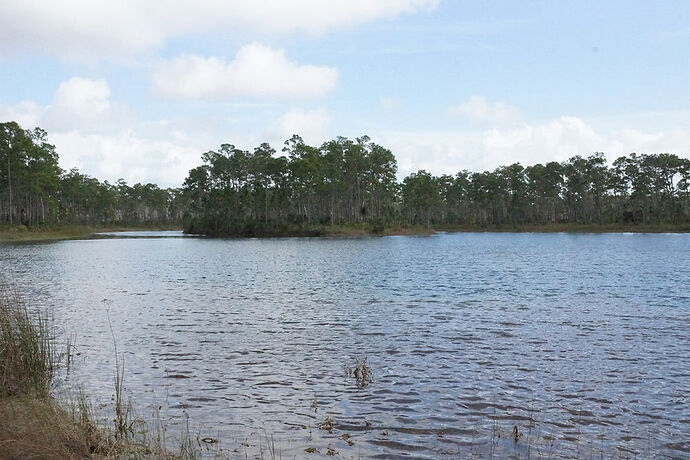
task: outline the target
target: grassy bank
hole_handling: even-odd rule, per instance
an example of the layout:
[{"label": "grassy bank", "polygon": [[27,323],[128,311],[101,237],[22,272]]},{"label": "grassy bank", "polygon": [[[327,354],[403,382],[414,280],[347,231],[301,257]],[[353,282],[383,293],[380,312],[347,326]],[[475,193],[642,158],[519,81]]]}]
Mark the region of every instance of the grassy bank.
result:
[{"label": "grassy bank", "polygon": [[21,225],[19,226],[0,226],[0,241],[43,241],[77,239],[84,239],[95,233],[108,232],[131,231],[139,231],[176,230],[180,230],[180,227],[170,226],[152,226],[146,227],[138,226],[134,227],[120,226],[72,226],[50,227],[39,227],[31,228]]},{"label": "grassy bank", "polygon": [[0,285],[0,421],[0,458],[17,459],[62,459],[85,458],[112,459],[150,458],[165,459],[188,459],[196,456],[189,442],[183,443],[179,452],[173,453],[166,449],[159,430],[150,430],[147,424],[132,417],[131,407],[122,402],[121,368],[116,369],[115,388],[116,410],[114,426],[108,427],[96,424],[87,398],[79,392],[71,391],[75,396],[68,400],[57,400],[51,393],[55,373],[59,363],[54,330],[44,316],[29,309],[19,295]]}]

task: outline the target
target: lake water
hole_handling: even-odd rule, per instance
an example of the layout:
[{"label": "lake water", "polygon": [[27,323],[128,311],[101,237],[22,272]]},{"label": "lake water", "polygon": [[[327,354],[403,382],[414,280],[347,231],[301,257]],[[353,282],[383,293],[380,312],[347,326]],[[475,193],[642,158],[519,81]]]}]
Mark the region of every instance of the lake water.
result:
[{"label": "lake water", "polygon": [[[173,439],[188,420],[194,436],[214,438],[230,457],[267,456],[266,443],[272,439],[281,457],[327,457],[328,449],[342,457],[481,458],[511,456],[525,458],[688,458],[690,454],[690,234],[542,234],[476,233],[440,234],[429,237],[237,239],[184,238],[174,231],[127,235],[133,237],[35,243],[0,243],[0,270],[31,300],[50,309],[64,337],[74,335],[79,356],[68,377],[81,383],[104,411],[113,393],[114,353],[108,315],[119,349],[125,355],[125,387],[132,395],[138,414],[149,418],[157,405]],[[364,356],[373,372],[373,382],[362,388],[345,370]]]}]

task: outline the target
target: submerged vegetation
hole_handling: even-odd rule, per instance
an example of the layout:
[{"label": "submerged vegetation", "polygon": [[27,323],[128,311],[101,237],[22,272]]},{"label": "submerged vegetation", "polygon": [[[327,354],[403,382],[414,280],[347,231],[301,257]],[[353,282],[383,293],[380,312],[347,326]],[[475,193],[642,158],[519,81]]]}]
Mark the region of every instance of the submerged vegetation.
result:
[{"label": "submerged vegetation", "polygon": [[192,169],[181,188],[164,190],[153,184],[127,185],[123,179],[112,185],[87,176],[74,169],[67,172],[58,167],[58,155],[43,129],[24,130],[16,122],[0,123],[0,226],[21,233],[37,227],[102,226],[183,226],[186,232],[218,236],[257,236],[416,233],[421,229],[466,230],[596,230],[685,231],[690,230],[690,160],[670,154],[633,154],[617,158],[609,167],[603,153],[528,166],[517,163],[482,172],[461,171],[454,175],[435,176],[423,169],[397,181],[397,162],[393,153],[365,136],[352,140],[341,136],[318,147],[307,145],[297,134],[285,142],[281,154],[265,143],[250,151],[227,144],[202,155],[203,164]]}]

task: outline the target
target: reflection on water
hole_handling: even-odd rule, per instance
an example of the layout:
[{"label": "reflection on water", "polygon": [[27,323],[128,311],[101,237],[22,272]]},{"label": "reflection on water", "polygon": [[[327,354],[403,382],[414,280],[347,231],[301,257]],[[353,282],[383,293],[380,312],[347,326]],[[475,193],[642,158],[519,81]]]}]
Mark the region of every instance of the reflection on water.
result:
[{"label": "reflection on water", "polygon": [[184,234],[181,230],[169,230],[165,231],[122,231],[102,232],[94,233],[90,236],[94,238],[165,238],[186,237],[190,237],[191,235]]},{"label": "reflection on water", "polygon": [[[148,238],[69,241],[40,244],[5,244],[0,247],[0,269],[51,309],[66,333],[75,333],[80,358],[73,377],[84,383],[87,392],[107,402],[112,394],[114,358],[106,312],[108,308],[119,349],[125,351],[126,382],[143,416],[159,404],[174,433],[189,414],[191,426],[201,423],[200,435],[218,438],[225,448],[240,455],[272,436],[283,457],[304,456],[306,447],[318,449],[311,457],[326,456],[329,447],[344,457],[387,457],[405,455],[415,458],[505,455],[540,458],[688,456],[690,424],[690,235],[465,234],[353,239],[244,239]],[[344,370],[364,355],[373,371],[373,383],[361,388]]]}]

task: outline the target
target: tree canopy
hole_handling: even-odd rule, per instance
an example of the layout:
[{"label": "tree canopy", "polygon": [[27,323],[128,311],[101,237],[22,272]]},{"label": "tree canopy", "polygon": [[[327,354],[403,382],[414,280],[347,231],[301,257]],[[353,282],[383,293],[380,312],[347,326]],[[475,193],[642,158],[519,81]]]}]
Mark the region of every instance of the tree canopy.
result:
[{"label": "tree canopy", "polygon": [[53,145],[48,143],[46,132],[40,128],[25,130],[15,122],[0,123],[0,222],[12,225],[41,226],[60,225],[156,225],[176,223],[180,222],[181,210],[177,189],[160,189],[156,184],[137,184],[130,186],[121,179],[115,184],[104,182],[80,173],[76,168],[65,172],[58,166],[58,155]]},{"label": "tree canopy", "polygon": [[690,160],[667,154],[633,154],[616,159],[609,168],[603,153],[597,152],[587,157],[574,156],[567,161],[525,166],[517,163],[482,172],[461,171],[454,175],[435,176],[423,170],[410,174],[400,182],[396,181],[397,163],[391,151],[374,143],[366,136],[351,140],[340,136],[317,147],[306,145],[298,135],[285,142],[282,156],[277,156],[266,143],[249,152],[227,144],[202,156],[203,164],[190,172],[181,192],[187,197],[184,218],[185,229],[191,232],[231,235],[279,233],[287,228],[304,228],[336,224],[369,223],[374,230],[393,225],[458,225],[475,227],[557,224],[682,224],[690,221]]},{"label": "tree canopy", "polygon": [[458,225],[474,227],[558,224],[684,224],[690,222],[690,160],[671,154],[632,154],[615,159],[609,166],[601,151],[586,157],[576,155],[566,161],[526,166],[516,163],[481,172],[461,171],[455,174],[436,176],[422,169],[398,181],[396,158],[390,150],[375,143],[366,135],[353,140],[340,136],[317,147],[308,145],[297,134],[286,141],[280,153],[265,143],[247,151],[228,143],[201,155],[202,164],[192,169],[180,189],[163,189],[152,183],[128,185],[122,178],[113,184],[84,175],[77,170],[63,171],[58,165],[58,154],[42,128],[24,129],[14,122],[0,123],[0,222],[12,225],[182,225],[189,232],[217,235],[249,235],[297,233],[331,225],[365,224],[374,232],[389,226],[422,225],[429,227]]}]

